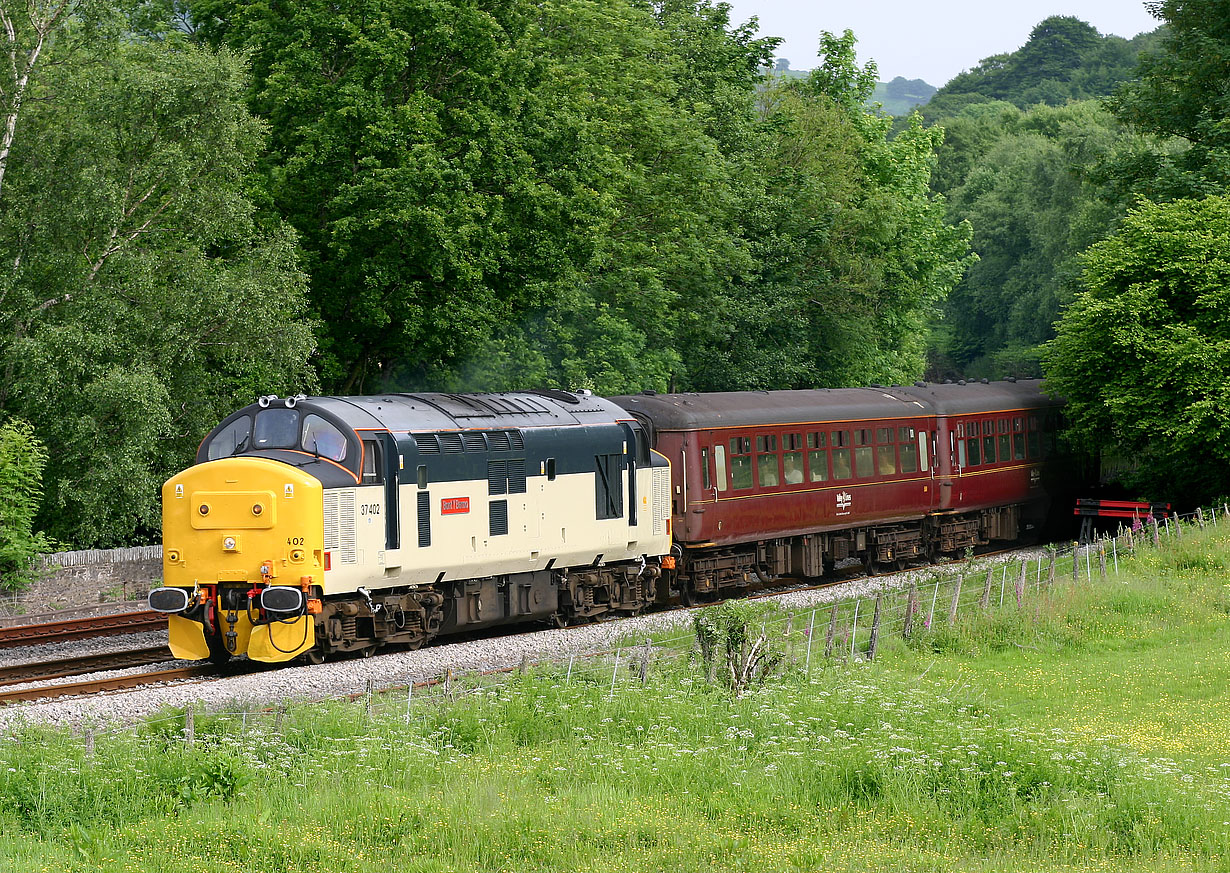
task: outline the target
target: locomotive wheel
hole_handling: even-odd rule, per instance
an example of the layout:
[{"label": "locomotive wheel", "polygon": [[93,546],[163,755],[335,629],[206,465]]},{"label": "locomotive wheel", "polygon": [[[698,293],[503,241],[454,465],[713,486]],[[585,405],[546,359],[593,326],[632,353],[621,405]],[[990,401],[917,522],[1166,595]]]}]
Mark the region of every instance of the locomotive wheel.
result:
[{"label": "locomotive wheel", "polygon": [[319,665],[324,663],[327,657],[326,653],[322,649],[314,647],[303,654],[302,658],[308,665]]}]

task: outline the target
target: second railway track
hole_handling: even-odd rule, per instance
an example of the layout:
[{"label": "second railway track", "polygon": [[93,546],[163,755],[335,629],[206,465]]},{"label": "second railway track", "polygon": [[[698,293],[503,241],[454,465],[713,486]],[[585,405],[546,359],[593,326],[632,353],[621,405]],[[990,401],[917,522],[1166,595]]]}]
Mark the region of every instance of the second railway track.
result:
[{"label": "second railway track", "polygon": [[141,611],[0,628],[0,649],[136,633],[164,629],[166,625],[166,616],[151,610]]}]

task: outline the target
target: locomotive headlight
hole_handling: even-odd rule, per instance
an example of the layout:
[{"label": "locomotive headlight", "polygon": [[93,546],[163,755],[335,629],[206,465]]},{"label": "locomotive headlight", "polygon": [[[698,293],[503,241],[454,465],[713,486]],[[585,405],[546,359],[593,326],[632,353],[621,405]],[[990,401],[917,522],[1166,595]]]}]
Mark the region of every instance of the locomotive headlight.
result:
[{"label": "locomotive headlight", "polygon": [[238,539],[234,536],[225,536],[222,542],[223,551],[238,551]]}]

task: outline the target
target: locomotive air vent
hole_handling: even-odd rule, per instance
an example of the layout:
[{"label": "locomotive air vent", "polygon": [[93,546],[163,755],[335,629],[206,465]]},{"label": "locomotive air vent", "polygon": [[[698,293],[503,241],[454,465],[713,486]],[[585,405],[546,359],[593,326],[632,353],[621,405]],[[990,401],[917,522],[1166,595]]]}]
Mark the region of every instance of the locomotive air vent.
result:
[{"label": "locomotive air vent", "polygon": [[439,434],[440,448],[446,453],[459,453],[463,451],[463,444],[461,435],[459,433],[452,432]]},{"label": "locomotive air vent", "polygon": [[436,454],[440,453],[440,446],[435,434],[415,434],[414,437],[418,450],[419,454]]},{"label": "locomotive air vent", "polygon": [[482,452],[486,451],[486,441],[484,435],[479,432],[468,431],[463,434],[463,440],[466,452]]}]

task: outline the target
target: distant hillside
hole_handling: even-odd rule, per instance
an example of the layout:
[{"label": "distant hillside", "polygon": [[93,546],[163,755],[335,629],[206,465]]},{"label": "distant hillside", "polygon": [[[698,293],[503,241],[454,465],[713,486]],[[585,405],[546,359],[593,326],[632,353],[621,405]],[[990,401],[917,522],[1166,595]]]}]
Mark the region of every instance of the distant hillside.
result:
[{"label": "distant hillside", "polygon": [[1022,108],[1040,104],[1059,106],[1071,101],[1103,97],[1112,93],[1119,84],[1133,77],[1139,55],[1156,49],[1162,28],[1129,40],[1113,35],[1103,36],[1089,24],[1072,16],[1053,16],[1044,20],[1033,29],[1027,42],[1015,52],[987,57],[975,67],[956,76],[937,91],[923,112],[928,121],[956,115],[964,106],[992,101],[1005,101]]},{"label": "distant hillside", "polygon": [[896,116],[905,115],[915,108],[927,104],[933,95],[937,93],[937,88],[920,79],[908,80],[900,76],[888,83],[877,83],[871,102],[882,104],[885,113]]},{"label": "distant hillside", "polygon": [[[869,107],[879,104],[888,115],[901,116],[909,114],[914,108],[925,105],[937,91],[935,87],[920,79],[908,80],[900,76],[888,83],[878,82],[871,98],[868,102]],[[780,76],[795,78],[806,77],[810,71],[806,70],[793,70],[789,68],[789,60],[779,58],[773,74]]]}]

